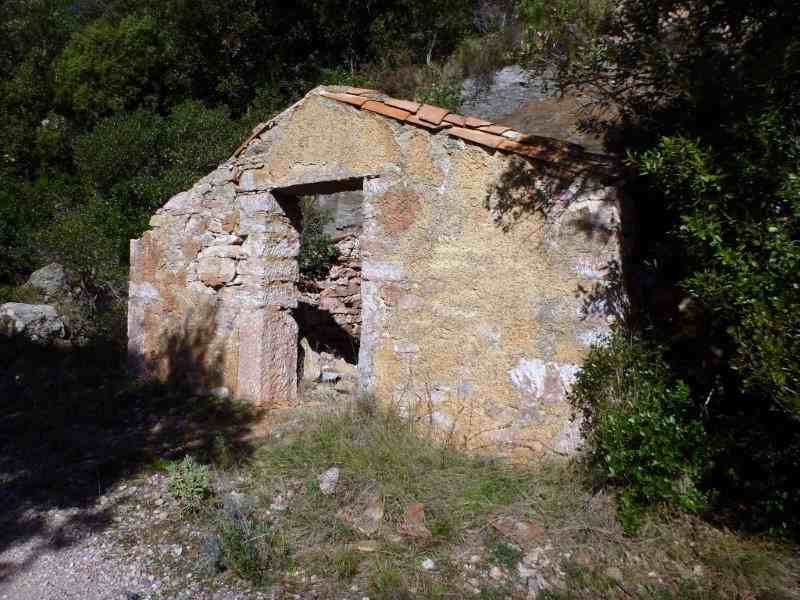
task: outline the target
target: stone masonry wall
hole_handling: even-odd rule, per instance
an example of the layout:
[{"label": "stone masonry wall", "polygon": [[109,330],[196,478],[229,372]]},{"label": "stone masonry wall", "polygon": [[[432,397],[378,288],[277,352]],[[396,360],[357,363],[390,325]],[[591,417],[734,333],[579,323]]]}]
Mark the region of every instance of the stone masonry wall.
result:
[{"label": "stone masonry wall", "polygon": [[565,396],[591,343],[603,338],[615,316],[619,295],[615,278],[619,268],[619,210],[615,188],[593,170],[570,169],[489,149],[341,104],[315,92],[258,131],[242,154],[166,204],[151,220],[152,229],[133,243],[128,344],[133,362],[143,373],[163,378],[183,377],[202,387],[226,387],[231,394],[270,406],[296,403],[297,325],[290,312],[297,306],[297,235],[279,198],[317,192],[320,185],[362,182],[364,219],[361,241],[361,334],[358,366],[363,389],[417,419],[475,447],[494,446],[512,452],[571,451],[577,442],[577,425],[570,422]]}]

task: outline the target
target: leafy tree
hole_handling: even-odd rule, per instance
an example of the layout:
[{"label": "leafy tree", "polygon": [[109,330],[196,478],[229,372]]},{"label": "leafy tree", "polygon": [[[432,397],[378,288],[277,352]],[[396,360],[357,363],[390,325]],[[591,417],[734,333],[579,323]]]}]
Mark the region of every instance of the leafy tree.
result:
[{"label": "leafy tree", "polygon": [[116,22],[101,18],[74,34],[55,64],[55,81],[57,94],[71,111],[83,118],[91,120],[116,112],[140,107],[161,108],[164,104],[164,99],[182,86],[182,78],[175,70],[175,47],[168,34],[152,16],[131,14]]},{"label": "leafy tree", "polygon": [[[800,487],[786,474],[800,463],[800,372],[796,360],[800,347],[800,213],[798,178],[800,174],[800,16],[795,3],[782,0],[752,3],[705,0],[626,0],[609,13],[598,34],[579,41],[571,60],[558,63],[563,89],[578,89],[609,110],[593,124],[606,131],[609,145],[628,154],[630,164],[641,176],[630,185],[639,213],[638,276],[651,284],[642,293],[644,334],[662,345],[674,376],[690,384],[695,422],[704,423],[710,450],[706,485],[726,491],[719,496],[751,509],[752,524],[800,531],[796,516],[800,501]],[[664,307],[664,291],[676,299]]]}]

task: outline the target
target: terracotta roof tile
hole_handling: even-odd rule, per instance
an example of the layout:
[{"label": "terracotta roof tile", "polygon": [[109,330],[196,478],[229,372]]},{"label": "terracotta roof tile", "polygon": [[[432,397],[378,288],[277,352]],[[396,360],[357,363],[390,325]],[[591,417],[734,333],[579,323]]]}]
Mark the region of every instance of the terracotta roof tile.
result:
[{"label": "terracotta roof tile", "polygon": [[[610,164],[608,157],[587,153],[583,148],[545,137],[526,134],[474,117],[466,117],[450,112],[446,109],[430,105],[388,97],[374,90],[352,87],[333,87],[329,89],[324,88],[319,91],[321,95],[388,117],[437,132],[443,129],[449,135],[487,147],[513,153],[548,162],[563,162],[568,167],[574,160]],[[244,146],[257,135],[255,131]]]},{"label": "terracotta roof tile", "polygon": [[460,127],[466,127],[466,117],[454,113],[450,113],[444,117],[444,121]]},{"label": "terracotta roof tile", "polygon": [[449,112],[451,112],[446,109],[430,105],[423,104],[416,114],[421,119],[438,126]]},{"label": "terracotta roof tile", "polygon": [[365,88],[346,86],[345,89],[346,93],[357,95],[368,94],[375,94],[378,92],[375,90]]},{"label": "terracotta roof tile", "polygon": [[479,130],[498,135],[502,135],[511,128],[503,126],[497,125],[489,125],[480,127],[479,126]]},{"label": "terracotta roof tile", "polygon": [[420,103],[392,98],[387,98],[383,101],[388,105],[408,111],[411,113],[416,113],[419,109],[421,105]]},{"label": "terracotta roof tile", "polygon": [[485,120],[474,117],[466,117],[466,125],[471,128],[475,128],[492,125],[493,123]]},{"label": "terracotta roof tile", "polygon": [[435,130],[441,130],[452,126],[450,123],[442,122],[438,125],[422,120],[418,116],[411,114],[406,118],[406,122],[423,127],[428,129]]},{"label": "terracotta roof tile", "polygon": [[347,93],[343,93],[325,92],[323,90],[322,94],[326,97],[330,98],[356,106],[360,108],[367,102],[367,98]]},{"label": "terracotta roof tile", "polygon": [[387,105],[382,102],[369,100],[362,104],[362,108],[370,111],[404,121],[409,117],[411,113],[407,111]]},{"label": "terracotta roof tile", "polygon": [[567,158],[567,153],[558,148],[526,144],[501,138],[498,146],[500,149],[520,154],[534,158],[543,159],[553,161],[558,161]]},{"label": "terracotta roof tile", "polygon": [[452,127],[446,131],[450,135],[464,139],[475,143],[493,148],[498,148],[500,143],[509,140],[505,140],[499,136],[477,130],[458,127]]}]

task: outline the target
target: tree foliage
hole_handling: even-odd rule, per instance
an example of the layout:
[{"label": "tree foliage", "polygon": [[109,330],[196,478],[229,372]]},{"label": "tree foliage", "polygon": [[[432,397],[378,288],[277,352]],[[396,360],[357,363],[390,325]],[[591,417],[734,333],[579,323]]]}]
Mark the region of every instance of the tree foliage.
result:
[{"label": "tree foliage", "polygon": [[180,83],[180,78],[175,69],[175,48],[168,35],[151,15],[128,15],[116,23],[104,18],[93,22],[73,35],[56,62],[54,69],[55,92],[67,110],[82,118],[93,120],[111,114],[140,107],[159,108],[162,103]]},{"label": "tree foliage", "polygon": [[800,144],[800,15],[794,2],[775,0],[755,3],[712,0],[624,0],[609,12],[595,35],[577,39],[570,60],[550,61],[559,71],[563,90],[577,90],[602,110],[590,125],[607,133],[608,145],[628,155],[630,165],[637,176],[630,188],[637,206],[640,245],[630,268],[644,285],[640,292],[643,335],[662,347],[673,377],[687,382],[693,403],[693,419],[705,429],[710,451],[705,467],[705,486],[726,492],[719,497],[750,509],[737,515],[751,517],[751,523],[785,530],[800,529],[796,514],[800,501],[800,488],[785,472],[800,463],[800,373],[797,363],[800,347],[800,224],[799,206]]}]

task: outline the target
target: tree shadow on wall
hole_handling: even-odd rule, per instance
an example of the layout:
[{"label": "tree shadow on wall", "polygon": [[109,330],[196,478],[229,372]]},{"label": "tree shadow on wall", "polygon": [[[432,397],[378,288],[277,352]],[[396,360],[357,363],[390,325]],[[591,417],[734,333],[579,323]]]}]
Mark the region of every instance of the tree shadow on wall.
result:
[{"label": "tree shadow on wall", "polygon": [[[637,277],[638,267],[635,228],[636,220],[631,202],[624,189],[625,173],[612,158],[586,152],[572,144],[543,140],[542,161],[514,155],[507,168],[487,191],[484,204],[493,221],[503,232],[508,233],[520,226],[535,223],[540,229],[540,245],[557,244],[573,235],[580,242],[595,245],[604,245],[619,240],[619,256],[593,268],[595,284],[577,286],[575,294],[582,299],[581,314],[583,319],[601,316],[632,322],[638,305]],[[601,193],[604,187],[618,187],[616,197]],[[612,222],[607,218],[612,210],[619,216],[619,222]],[[582,202],[587,199],[596,200],[601,204],[592,206]]]},{"label": "tree shadow on wall", "polygon": [[[222,451],[244,457],[254,450],[248,436],[261,414],[244,403],[200,395],[189,390],[196,384],[219,381],[220,374],[208,367],[207,347],[215,327],[213,313],[192,321],[190,333],[173,335],[166,340],[167,356],[173,374],[158,382],[137,381],[126,373],[123,340],[98,340],[79,348],[42,347],[20,339],[0,340],[0,528],[0,553],[13,546],[26,544],[25,559],[20,563],[0,563],[0,584],[13,578],[45,554],[69,545],[110,525],[116,507],[111,503],[100,506],[97,500],[128,477],[154,468],[166,459],[176,459],[190,453],[203,462],[211,461]],[[56,526],[46,513],[52,510],[67,511]],[[145,365],[154,372],[162,365]]]}]

